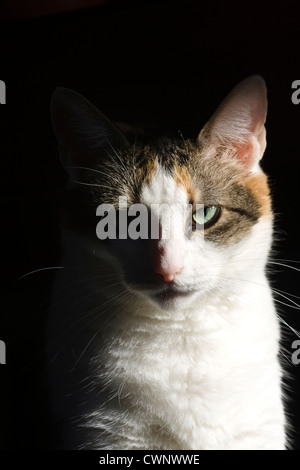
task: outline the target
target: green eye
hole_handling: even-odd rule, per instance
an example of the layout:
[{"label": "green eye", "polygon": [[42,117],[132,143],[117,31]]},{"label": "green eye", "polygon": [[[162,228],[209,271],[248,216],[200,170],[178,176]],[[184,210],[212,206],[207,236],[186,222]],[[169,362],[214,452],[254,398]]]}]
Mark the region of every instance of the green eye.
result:
[{"label": "green eye", "polygon": [[193,224],[194,230],[198,229],[199,230],[206,229],[210,227],[216,223],[219,218],[221,210],[220,207],[214,206],[203,206],[202,208],[195,211],[192,216],[193,218]]}]

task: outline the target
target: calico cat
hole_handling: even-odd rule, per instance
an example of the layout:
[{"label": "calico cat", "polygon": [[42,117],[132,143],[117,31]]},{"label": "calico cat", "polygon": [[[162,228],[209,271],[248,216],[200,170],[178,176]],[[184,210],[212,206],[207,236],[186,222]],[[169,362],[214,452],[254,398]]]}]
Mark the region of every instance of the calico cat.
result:
[{"label": "calico cat", "polygon": [[[265,122],[267,110],[266,86],[261,76],[253,76],[238,84],[221,104],[195,140],[167,139],[132,145],[117,127],[81,95],[69,89],[58,88],[51,99],[52,120],[62,163],[70,176],[65,194],[62,211],[63,267],[57,275],[48,329],[51,386],[55,415],[63,430],[60,447],[70,449],[178,449],[286,449],[286,426],[282,395],[282,372],[278,357],[280,332],[274,304],[265,271],[272,240],[273,216],[267,178],[259,164],[266,146]],[[116,209],[116,214],[128,215],[133,204],[141,204],[148,209],[148,221],[154,216],[159,228],[158,237],[124,237],[116,236],[98,237],[96,231],[97,224],[109,214],[105,209],[100,218],[98,208],[104,204]],[[165,220],[163,215],[169,213],[174,223],[170,224],[167,238],[162,236]],[[174,208],[191,207],[175,218]],[[126,205],[119,206],[120,196]]]}]

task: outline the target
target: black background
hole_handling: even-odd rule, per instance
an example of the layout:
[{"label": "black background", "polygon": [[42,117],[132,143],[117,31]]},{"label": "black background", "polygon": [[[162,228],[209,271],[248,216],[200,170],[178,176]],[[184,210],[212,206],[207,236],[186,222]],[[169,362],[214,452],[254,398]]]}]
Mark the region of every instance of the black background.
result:
[{"label": "black background", "polygon": [[[59,266],[61,253],[58,228],[60,194],[67,177],[59,164],[54,137],[50,124],[49,104],[52,91],[59,85],[74,88],[95,103],[109,117],[118,121],[153,124],[161,131],[181,131],[184,137],[194,136],[224,97],[236,83],[252,74],[261,74],[267,82],[269,98],[267,129],[268,144],[262,166],[270,177],[276,216],[276,239],[274,259],[291,261],[283,263],[300,269],[299,227],[300,107],[291,103],[292,82],[300,78],[300,8],[297,1],[273,2],[223,2],[207,0],[201,2],[116,2],[110,1],[104,6],[42,18],[2,21],[1,28],[0,79],[6,82],[8,103],[0,108],[1,248],[2,293],[0,307],[0,338],[7,343],[7,365],[0,368],[1,401],[0,448],[21,449],[43,449],[50,448],[55,429],[49,410],[45,374],[43,335],[47,312],[47,305],[55,270],[40,271],[21,278],[26,274],[41,268]],[[292,448],[300,449],[300,411],[298,403],[300,376],[300,366],[291,365],[291,344],[297,337],[284,325],[283,330],[283,362],[290,375],[288,411],[292,428]],[[272,286],[294,296],[299,296],[300,271],[283,266],[272,265]],[[300,329],[300,318],[298,309],[278,304],[280,316],[295,329]],[[276,296],[281,302],[290,303],[283,296]]]}]

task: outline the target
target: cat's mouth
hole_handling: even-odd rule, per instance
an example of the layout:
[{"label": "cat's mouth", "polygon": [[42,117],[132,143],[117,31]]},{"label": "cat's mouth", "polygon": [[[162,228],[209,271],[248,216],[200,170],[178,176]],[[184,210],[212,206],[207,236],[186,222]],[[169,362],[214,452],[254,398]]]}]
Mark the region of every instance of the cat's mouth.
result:
[{"label": "cat's mouth", "polygon": [[154,303],[159,305],[162,308],[167,310],[176,308],[176,307],[180,308],[188,306],[196,293],[196,290],[182,290],[175,287],[170,286],[161,291],[157,292],[152,292],[148,294],[150,298]]},{"label": "cat's mouth", "polygon": [[144,282],[134,283],[126,281],[124,282],[130,290],[136,293],[139,293],[151,300],[154,303],[164,309],[168,310],[173,308],[177,306],[181,308],[187,306],[194,297],[199,290],[192,287],[187,287],[179,286],[173,283],[168,285],[163,286],[155,280],[152,282]]},{"label": "cat's mouth", "polygon": [[153,293],[150,295],[160,301],[166,301],[187,297],[195,293],[195,290],[180,290],[176,288],[172,287],[167,287],[167,288],[160,292],[157,293]]}]

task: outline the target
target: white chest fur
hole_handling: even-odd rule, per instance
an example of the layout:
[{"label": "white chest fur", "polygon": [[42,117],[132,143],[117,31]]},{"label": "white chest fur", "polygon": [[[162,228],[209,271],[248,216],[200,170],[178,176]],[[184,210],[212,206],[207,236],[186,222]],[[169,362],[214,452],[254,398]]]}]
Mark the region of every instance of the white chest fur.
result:
[{"label": "white chest fur", "polygon": [[135,442],[136,448],[217,449],[284,449],[284,418],[280,396],[281,375],[277,358],[279,333],[272,301],[267,283],[262,279],[240,303],[235,296],[221,304],[217,299],[189,313],[189,318],[179,321],[173,321],[169,318],[155,320],[139,316],[118,328],[117,334],[108,351],[107,360],[110,379],[118,391],[120,408],[124,397],[127,409],[121,420],[125,419],[127,428],[132,431],[121,444],[123,449]]}]

